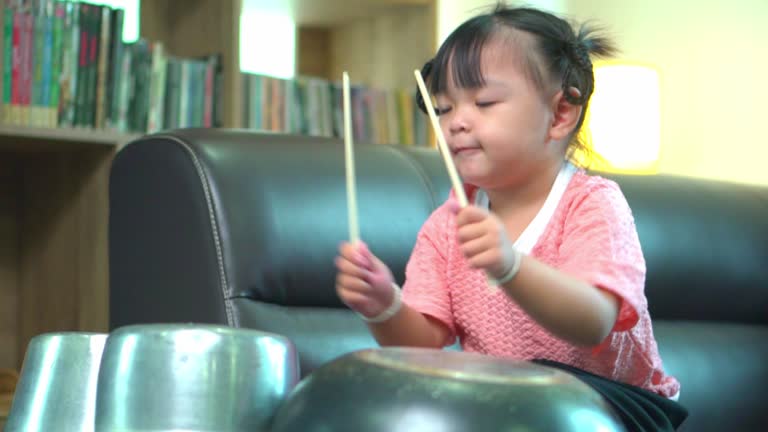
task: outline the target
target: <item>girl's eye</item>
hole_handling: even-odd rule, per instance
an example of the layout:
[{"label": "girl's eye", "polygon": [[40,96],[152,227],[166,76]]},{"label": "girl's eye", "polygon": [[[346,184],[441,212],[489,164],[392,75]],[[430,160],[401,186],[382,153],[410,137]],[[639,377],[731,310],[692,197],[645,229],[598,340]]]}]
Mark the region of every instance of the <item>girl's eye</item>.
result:
[{"label": "girl's eye", "polygon": [[489,107],[495,104],[497,102],[491,101],[481,101],[483,102],[478,101],[477,103],[476,101],[476,106],[482,108]]},{"label": "girl's eye", "polygon": [[451,109],[450,107],[442,107],[436,106],[435,109],[435,114],[438,116],[448,113]]}]

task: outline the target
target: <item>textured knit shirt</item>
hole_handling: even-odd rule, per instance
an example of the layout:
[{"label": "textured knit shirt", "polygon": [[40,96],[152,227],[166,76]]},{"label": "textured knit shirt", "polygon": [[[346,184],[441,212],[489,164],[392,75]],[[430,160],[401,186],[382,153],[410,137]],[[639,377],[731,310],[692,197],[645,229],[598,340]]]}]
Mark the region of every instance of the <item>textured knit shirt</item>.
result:
[{"label": "textured knit shirt", "polygon": [[[442,322],[451,332],[450,344],[458,337],[464,351],[520,360],[543,358],[572,365],[607,378],[644,388],[667,397],[677,395],[680,386],[675,378],[665,374],[653,332],[644,292],[645,264],[632,214],[624,196],[615,182],[574,169],[561,185],[559,194],[555,193],[557,181],[539,216],[547,206],[551,211],[527,250],[521,246],[521,251],[561,271],[615,295],[620,300],[620,308],[614,328],[602,343],[595,347],[576,346],[554,336],[536,322],[500,289],[491,289],[484,271],[470,268],[458,246],[455,217],[447,203],[457,200],[453,193],[444,204],[434,211],[421,229],[406,269],[406,282],[403,288],[403,301],[411,307]],[[478,189],[466,185],[469,200],[477,202]],[[519,239],[531,233],[528,228]]]}]

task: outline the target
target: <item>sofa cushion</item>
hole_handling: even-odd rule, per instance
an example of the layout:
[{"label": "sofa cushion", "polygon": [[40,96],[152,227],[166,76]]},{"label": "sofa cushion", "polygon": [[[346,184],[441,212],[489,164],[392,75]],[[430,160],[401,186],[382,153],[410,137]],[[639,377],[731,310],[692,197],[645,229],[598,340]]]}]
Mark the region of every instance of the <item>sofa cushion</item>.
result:
[{"label": "sofa cushion", "polygon": [[618,182],[632,209],[647,266],[646,292],[652,317],[656,319],[719,321],[768,325],[768,214],[768,188],[665,175],[645,176],[612,176]]},{"label": "sofa cushion", "polygon": [[683,425],[682,431],[762,431],[768,424],[768,413],[765,409],[765,402],[768,398],[768,369],[765,364],[768,359],[768,327],[738,324],[686,321],[657,320],[653,325],[666,371],[677,378],[681,384],[680,402],[689,409],[690,415]]}]

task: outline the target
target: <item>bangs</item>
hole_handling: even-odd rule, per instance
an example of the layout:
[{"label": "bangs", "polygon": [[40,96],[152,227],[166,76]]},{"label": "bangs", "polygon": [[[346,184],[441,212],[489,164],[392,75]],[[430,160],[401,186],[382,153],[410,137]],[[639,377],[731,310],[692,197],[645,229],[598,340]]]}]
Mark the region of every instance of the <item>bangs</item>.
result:
[{"label": "bangs", "polygon": [[483,15],[466,22],[454,31],[444,43],[434,58],[430,76],[429,89],[432,94],[446,93],[449,81],[452,81],[454,86],[461,89],[476,89],[484,87],[486,83],[482,68],[482,58],[492,44],[498,42],[504,46],[503,51],[499,52],[494,48],[492,55],[511,55],[520,70],[534,85],[539,91],[544,89],[544,75],[540,67],[541,61],[536,57],[535,40],[529,33],[511,28],[505,28],[491,15]]},{"label": "bangs", "polygon": [[482,51],[493,35],[495,24],[488,15],[476,17],[466,22],[456,29],[443,44],[434,59],[430,82],[430,91],[434,94],[443,93],[447,90],[449,72],[454,85],[459,88],[479,88],[485,85],[484,79],[481,68]]}]

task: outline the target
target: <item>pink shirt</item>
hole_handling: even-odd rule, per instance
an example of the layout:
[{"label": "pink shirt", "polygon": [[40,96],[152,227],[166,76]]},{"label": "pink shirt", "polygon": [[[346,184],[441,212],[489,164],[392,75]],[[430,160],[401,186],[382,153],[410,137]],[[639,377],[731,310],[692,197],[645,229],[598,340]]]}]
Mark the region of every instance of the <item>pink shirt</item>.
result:
[{"label": "pink shirt", "polygon": [[[667,397],[677,395],[680,386],[675,378],[665,374],[654,336],[644,293],[645,263],[630,208],[616,183],[597,176],[590,176],[579,169],[563,186],[562,197],[554,202],[553,213],[528,253],[540,261],[616,295],[620,300],[620,311],[614,328],[602,344],[596,347],[578,347],[555,337],[538,324],[501,290],[489,288],[485,274],[469,267],[457,245],[455,219],[447,204],[454,196],[433,212],[422,228],[406,270],[406,282],[403,288],[403,301],[411,307],[444,323],[453,334],[448,344],[458,337],[464,350],[502,357],[525,360],[544,358],[568,364],[614,380],[642,387]],[[474,201],[476,189],[467,186],[469,200]]]}]

